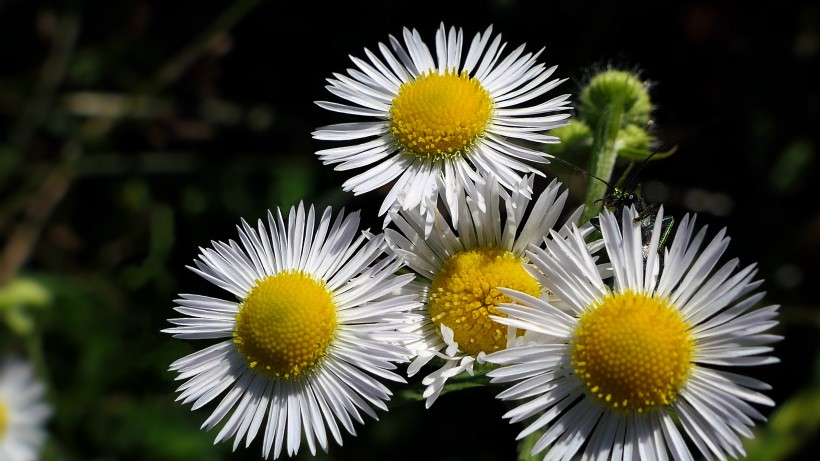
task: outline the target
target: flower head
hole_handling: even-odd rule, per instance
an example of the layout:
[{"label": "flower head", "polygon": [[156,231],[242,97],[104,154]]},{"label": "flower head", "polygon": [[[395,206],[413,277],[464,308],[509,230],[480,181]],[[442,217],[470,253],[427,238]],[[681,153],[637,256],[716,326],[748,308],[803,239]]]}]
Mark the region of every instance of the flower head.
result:
[{"label": "flower head", "polygon": [[328,90],[349,103],[319,101],[318,105],[332,111],[366,117],[371,120],[324,126],[313,133],[315,139],[346,142],[350,145],[321,150],[316,153],[325,164],[338,164],[336,170],[370,167],[344,183],[343,189],[361,194],[396,181],[382,204],[379,214],[384,214],[398,201],[404,211],[418,207],[427,221],[432,223],[434,210],[427,203],[435,204],[441,191],[453,202],[459,190],[474,192],[478,175],[492,175],[505,188],[529,196],[528,182],[521,181],[522,173],[542,174],[526,162],[547,163],[547,154],[521,144],[557,142],[557,138],[544,134],[547,130],[565,124],[568,95],[537,102],[547,92],[559,84],[561,80],[548,80],[555,69],[536,62],[540,53],[525,53],[523,44],[504,58],[500,34],[492,37],[492,27],[474,37],[465,53],[463,32],[452,27],[447,31],[442,23],[437,33],[435,59],[416,30],[403,29],[404,46],[394,36],[389,37],[390,47],[379,43],[380,57],[365,48],[367,60],[351,57],[356,67],[329,80]]},{"label": "flower head", "polygon": [[281,212],[269,213],[267,229],[260,219],[256,230],[244,221],[238,229],[241,244],[213,242],[213,248],[203,249],[193,271],[237,297],[232,301],[197,295],[182,295],[175,310],[188,317],[169,320],[177,326],[164,330],[180,339],[223,339],[223,341],[174,362],[170,369],[180,373],[177,379],[184,380],[178,399],[196,409],[225,394],[203,426],[210,429],[232,413],[215,439],[220,441],[235,437],[234,450],[245,438],[247,447],[261,430],[264,456],[277,458],[286,444],[287,454],[297,454],[303,434],[312,454],[318,445],[327,452],[329,435],[341,445],[341,428],[355,435],[353,421],[362,422],[361,412],[376,418],[374,407],[385,411],[391,392],[375,378],[404,382],[391,370],[411,356],[403,344],[411,337],[398,331],[418,320],[410,311],[420,308],[415,295],[404,292],[403,287],[412,280],[412,275],[395,275],[401,264],[394,256],[381,258],[386,247],[383,235],[358,234],[359,213],[332,219],[329,207],[317,221],[312,207],[306,212],[302,204],[291,209],[286,221]]},{"label": "flower head", "polygon": [[47,419],[51,415],[51,410],[44,400],[45,386],[35,378],[33,369],[30,365],[22,361],[7,359],[0,367],[0,460],[7,461],[33,461],[39,459],[38,452],[43,444],[46,437],[44,426]]},{"label": "flower head", "polygon": [[[487,204],[484,209],[478,206],[478,198],[458,193],[458,200],[467,205],[456,208],[462,213],[454,230],[437,210],[432,233],[425,239],[424,218],[418,208],[408,211],[391,211],[393,221],[398,230],[389,229],[385,231],[392,247],[421,278],[417,283],[427,303],[426,315],[420,326],[422,340],[412,346],[418,355],[407,371],[412,376],[435,357],[444,360],[444,365],[423,379],[428,408],[436,400],[448,379],[464,372],[472,374],[475,362],[482,360],[484,354],[504,349],[517,335],[491,319],[490,315],[501,315],[496,306],[511,300],[500,291],[501,287],[514,288],[534,296],[548,296],[546,290],[533,276],[524,253],[528,245],[540,245],[561,216],[567,193],[560,191],[560,183],[553,181],[540,196],[530,211],[529,218],[524,219],[530,200],[515,188],[510,196],[499,190],[499,184],[492,178],[477,183],[477,193],[486,198]],[[500,205],[503,198],[506,219],[502,220]],[[579,208],[568,220],[575,220],[581,212]],[[532,187],[532,175],[522,181],[529,181],[528,187]]]},{"label": "flower head", "polygon": [[752,437],[753,420],[765,418],[748,403],[772,405],[772,401],[757,391],[769,389],[765,383],[718,368],[770,364],[778,360],[766,355],[779,337],[763,333],[776,324],[777,305],[753,309],[764,295],[753,291],[762,283],[754,280],[754,265],[736,271],[738,260],[716,266],[730,241],[723,230],[700,252],[706,228],[694,234],[694,218],[685,217],[661,262],[658,251],[663,213],[660,209],[648,242],[643,242],[641,222],[634,208],[624,209],[621,226],[613,214],[605,210],[599,222],[614,277],[612,288],[603,282],[578,231],[573,229],[566,239],[551,239],[543,249],[533,249],[529,256],[540,272],[535,276],[566,303],[561,309],[524,293],[502,290],[518,303],[497,308],[507,316],[494,318],[500,323],[551,337],[550,342],[534,343],[488,355],[486,361],[504,366],[488,373],[497,384],[521,381],[499,394],[499,398],[530,400],[504,415],[513,422],[535,418],[518,437],[544,430],[532,453],[551,447],[544,459],[570,459],[584,447],[583,459],[666,459],[670,451],[675,459],[693,459],[675,420],[679,420],[689,437],[706,458],[740,457],[744,452],[739,436]]}]

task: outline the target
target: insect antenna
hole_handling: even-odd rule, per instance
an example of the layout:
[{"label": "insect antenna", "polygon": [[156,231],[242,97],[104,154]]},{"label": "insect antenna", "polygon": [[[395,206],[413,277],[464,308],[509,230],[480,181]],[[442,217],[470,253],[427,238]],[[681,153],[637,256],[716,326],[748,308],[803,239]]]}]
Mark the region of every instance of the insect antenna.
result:
[{"label": "insect antenna", "polygon": [[581,173],[600,181],[606,185],[610,190],[614,190],[615,188],[613,185],[599,177],[570,162],[565,160],[558,157],[552,157],[552,159],[557,160],[566,165]]},{"label": "insect antenna", "polygon": [[634,173],[630,174],[632,167],[631,163],[622,176],[624,179],[628,173],[630,176],[626,179],[626,183],[623,185],[622,190],[631,190],[630,188],[632,184],[639,175],[641,171],[652,158],[657,154],[661,152],[668,146],[673,146],[668,153],[671,154],[677,150],[677,145],[674,145],[678,140],[673,141],[669,141],[663,144],[653,151],[651,154],[641,161]]}]

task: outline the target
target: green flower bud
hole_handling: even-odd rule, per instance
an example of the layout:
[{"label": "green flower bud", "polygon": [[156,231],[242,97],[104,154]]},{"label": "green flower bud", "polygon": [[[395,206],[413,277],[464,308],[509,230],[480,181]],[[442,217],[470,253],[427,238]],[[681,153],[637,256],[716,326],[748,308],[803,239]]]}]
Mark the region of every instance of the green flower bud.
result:
[{"label": "green flower bud", "polygon": [[649,123],[652,106],[649,96],[647,85],[629,72],[617,70],[607,70],[596,75],[582,91],[580,98],[581,103],[578,109],[579,116],[591,127],[597,127],[602,117],[606,117],[614,102],[622,102],[621,127],[632,125],[644,126]]},{"label": "green flower bud", "polygon": [[652,138],[644,129],[636,125],[628,125],[618,132],[615,143],[615,149],[619,157],[631,160],[641,161],[650,155],[649,148]]},{"label": "green flower bud", "polygon": [[591,130],[589,126],[577,119],[571,118],[568,125],[552,129],[550,134],[559,138],[560,143],[550,145],[549,153],[556,155],[560,155],[566,159],[582,154],[587,154],[592,145],[593,139]]}]

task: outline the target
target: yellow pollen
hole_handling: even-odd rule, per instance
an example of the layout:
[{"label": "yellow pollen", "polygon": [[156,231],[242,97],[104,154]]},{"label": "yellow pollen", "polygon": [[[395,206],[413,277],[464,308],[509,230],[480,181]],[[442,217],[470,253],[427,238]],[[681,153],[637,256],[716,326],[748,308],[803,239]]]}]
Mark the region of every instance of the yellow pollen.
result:
[{"label": "yellow pollen", "polygon": [[471,355],[476,355],[481,352],[489,353],[506,347],[507,327],[491,320],[488,315],[506,316],[496,310],[496,306],[501,303],[508,303],[512,300],[500,292],[497,287],[511,288],[535,296],[540,296],[540,287],[536,281],[524,268],[522,259],[508,251],[496,248],[482,247],[460,252],[447,259],[432,281],[428,302],[429,313],[436,326],[443,324],[454,331],[454,338],[461,350]]},{"label": "yellow pollen", "polygon": [[5,404],[0,400],[0,439],[4,434],[8,424],[8,413]]},{"label": "yellow pollen", "polygon": [[588,394],[597,397],[602,402],[616,410],[642,412],[668,405],[674,401],[693,368],[694,342],[687,323],[681,317],[677,309],[665,298],[652,297],[646,294],[629,291],[607,295],[600,303],[581,315],[571,342],[571,358],[574,371],[586,384]]},{"label": "yellow pollen", "polygon": [[336,308],[330,292],[322,281],[318,281],[299,271],[289,271],[270,276],[258,281],[240,305],[236,320],[234,340],[240,352],[246,359],[250,367],[260,372],[267,373],[279,378],[294,378],[312,369],[326,353],[330,342],[333,338],[336,326]]},{"label": "yellow pollen", "polygon": [[390,114],[392,132],[407,151],[422,159],[437,159],[460,155],[473,145],[484,132],[491,119],[493,108],[492,100],[488,91],[474,78],[470,78],[466,71],[458,75],[453,69],[440,74],[433,71],[424,73],[415,79],[401,85],[397,95],[392,102]]}]

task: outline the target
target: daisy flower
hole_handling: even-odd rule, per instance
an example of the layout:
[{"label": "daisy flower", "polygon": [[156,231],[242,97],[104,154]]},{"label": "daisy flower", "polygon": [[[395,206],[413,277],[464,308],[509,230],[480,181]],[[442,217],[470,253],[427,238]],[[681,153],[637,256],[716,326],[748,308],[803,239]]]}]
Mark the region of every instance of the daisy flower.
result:
[{"label": "daisy flower", "polygon": [[34,371],[30,365],[21,361],[8,359],[0,368],[0,460],[7,461],[33,461],[39,459],[38,453],[46,438],[45,423],[51,412],[50,408],[45,402],[45,386],[35,378]]},{"label": "daisy flower", "polygon": [[413,278],[412,274],[395,275],[401,264],[393,255],[380,259],[386,247],[383,235],[375,236],[358,232],[359,213],[332,218],[329,207],[317,221],[312,205],[306,213],[302,204],[291,209],[286,221],[280,211],[268,214],[268,227],[260,219],[256,230],[243,220],[238,229],[240,242],[213,242],[213,248],[203,249],[191,270],[236,297],[230,300],[183,293],[175,310],[188,317],[169,320],[176,326],[163,331],[183,339],[220,339],[224,340],[172,363],[170,369],[186,382],[179,387],[179,399],[197,409],[223,395],[203,427],[209,430],[228,417],[217,436],[217,442],[234,437],[234,450],[244,437],[246,448],[261,430],[263,457],[278,457],[285,446],[289,456],[298,452],[303,434],[311,453],[315,454],[317,444],[327,452],[329,435],[341,446],[343,429],[355,435],[353,420],[363,424],[362,413],[378,419],[374,408],[384,410],[392,392],[375,378],[404,382],[393,370],[396,362],[406,362],[411,357],[406,347],[400,345],[408,340],[408,335],[397,331],[418,320],[409,312],[420,307],[414,294],[398,294]]},{"label": "daisy flower", "polygon": [[[417,283],[426,302],[426,315],[418,326],[422,340],[410,347],[418,354],[407,370],[411,377],[434,357],[442,358],[444,365],[424,378],[426,405],[430,406],[439,396],[447,380],[463,372],[472,375],[475,361],[481,361],[484,354],[506,348],[508,339],[507,328],[491,320],[490,315],[499,313],[495,306],[511,300],[499,291],[499,287],[510,287],[536,296],[547,295],[545,290],[526,268],[528,264],[523,251],[532,244],[539,245],[559,219],[568,194],[560,191],[560,183],[553,181],[540,196],[530,211],[528,220],[523,218],[531,200],[518,191],[532,187],[533,176],[528,176],[509,196],[502,193],[497,182],[492,178],[477,183],[477,192],[487,198],[485,209],[479,208],[476,197],[466,197],[459,191],[459,200],[467,205],[459,208],[461,214],[454,232],[440,212],[436,211],[433,232],[424,238],[424,218],[418,208],[408,211],[391,211],[393,222],[399,231],[386,228],[385,232],[392,248],[420,277]],[[503,221],[499,208],[501,195],[504,200],[506,217]],[[567,221],[578,219],[580,207]]]},{"label": "daisy flower", "polygon": [[336,124],[319,128],[313,133],[314,139],[343,142],[348,145],[318,151],[317,155],[326,164],[337,164],[336,171],[369,167],[344,183],[343,189],[359,195],[395,181],[378,212],[383,216],[397,200],[405,211],[419,206],[423,216],[432,222],[434,209],[427,205],[436,203],[441,187],[452,204],[460,188],[473,192],[478,175],[492,175],[507,189],[528,196],[531,192],[521,174],[543,174],[528,163],[548,163],[547,154],[524,145],[557,142],[557,138],[544,134],[547,130],[564,125],[569,113],[558,113],[568,108],[568,94],[544,101],[542,96],[565,80],[549,79],[555,69],[536,62],[542,51],[524,53],[524,44],[505,56],[501,35],[492,36],[492,26],[475,36],[465,51],[463,31],[452,27],[447,32],[443,23],[435,35],[435,58],[416,30],[403,29],[404,44],[389,35],[389,46],[379,42],[380,56],[365,48],[367,60],[351,57],[355,67],[328,80],[327,89],[346,103],[318,101],[318,105],[331,111],[365,117],[370,120]]},{"label": "daisy flower", "polygon": [[[624,210],[620,227],[616,216],[605,210],[599,221],[614,280],[611,288],[600,278],[580,233],[574,228],[566,239],[555,238],[546,242],[545,249],[534,249],[527,255],[540,272],[535,274],[540,283],[560,296],[570,310],[560,309],[527,293],[501,290],[519,304],[501,305],[496,322],[553,337],[552,343],[532,344],[491,354],[485,360],[503,366],[488,373],[494,383],[520,382],[498,394],[501,399],[527,399],[504,416],[513,422],[528,421],[528,427],[518,435],[520,439],[537,431],[544,431],[532,449],[533,454],[549,448],[544,460],[569,460],[583,450],[582,459],[667,459],[670,453],[675,460],[694,459],[683,433],[707,459],[744,456],[740,436],[751,438],[754,421],[766,419],[750,404],[773,405],[772,401],[758,391],[770,389],[767,384],[722,368],[776,363],[769,344],[782,338],[763,333],[774,326],[778,305],[753,309],[765,294],[753,291],[762,283],[753,279],[757,271],[753,265],[739,270],[737,258],[717,266],[728,244],[724,229],[701,251],[706,228],[695,233],[695,219],[685,216],[660,266],[658,253],[663,210],[658,212],[649,242],[643,241],[639,216],[634,207]],[[641,248],[648,243],[645,260]]]}]

